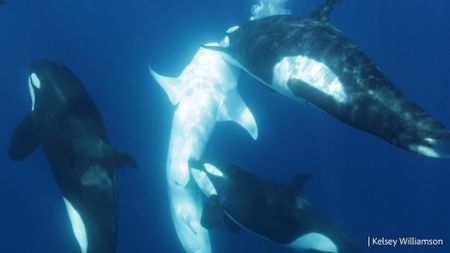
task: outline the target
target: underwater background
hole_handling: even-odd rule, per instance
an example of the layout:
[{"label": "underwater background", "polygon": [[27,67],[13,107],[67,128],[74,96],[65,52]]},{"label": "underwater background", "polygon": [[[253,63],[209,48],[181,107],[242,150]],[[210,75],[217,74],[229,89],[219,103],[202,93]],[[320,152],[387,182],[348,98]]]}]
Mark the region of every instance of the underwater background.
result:
[{"label": "underwater background", "polygon": [[[8,161],[7,152],[12,131],[31,107],[28,85],[29,66],[35,59],[48,58],[66,65],[79,77],[90,93],[102,114],[112,144],[127,151],[135,157],[139,165],[138,169],[122,169],[118,171],[119,223],[118,252],[183,252],[171,220],[165,174],[165,169],[173,108],[164,92],[150,76],[148,65],[163,75],[176,76],[188,64],[200,45],[221,39],[226,29],[249,19],[254,0],[163,0],[132,0],[128,1],[86,0],[9,0],[0,6],[0,252],[79,252],[61,196],[41,149],[22,162]],[[396,252],[401,253],[450,252],[450,161],[433,159],[407,152],[373,136],[350,127],[312,106],[298,103],[271,91],[243,73],[238,89],[255,116],[259,130],[259,140],[253,141],[244,130],[232,123],[222,123],[215,129],[206,151],[206,156],[227,160],[275,182],[284,182],[304,171],[314,175],[305,188],[305,195],[313,205],[366,252]],[[343,0],[332,14],[331,21],[359,46],[405,94],[446,126],[450,126],[450,3],[446,0],[411,0],[407,1],[377,0]],[[245,231],[237,235],[222,226],[210,232],[213,252],[294,252],[287,248],[270,242]],[[444,246],[367,247],[367,236],[434,238],[444,239]],[[291,0],[286,4],[294,15],[306,15],[324,0]]]}]

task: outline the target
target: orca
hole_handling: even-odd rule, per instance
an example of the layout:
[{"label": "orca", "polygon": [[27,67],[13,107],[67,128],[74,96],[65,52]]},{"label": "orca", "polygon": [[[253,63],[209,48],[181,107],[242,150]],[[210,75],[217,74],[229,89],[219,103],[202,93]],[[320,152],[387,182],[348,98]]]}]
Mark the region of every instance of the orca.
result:
[{"label": "orca", "polygon": [[341,253],[355,253],[362,252],[355,244],[336,228],[318,211],[313,207],[305,197],[303,193],[304,184],[310,179],[311,174],[302,174],[283,184],[275,183],[264,179],[236,166],[216,161],[195,162],[191,160],[190,164],[191,172],[198,186],[207,198],[201,219],[201,225],[208,229],[213,229],[222,223],[226,224],[231,231],[237,233],[243,228],[266,239],[302,252]]},{"label": "orca", "polygon": [[100,114],[94,102],[81,82],[71,70],[61,64],[47,60],[38,60],[31,65],[31,71],[28,82],[32,103],[31,110],[14,131],[9,150],[9,159],[14,160],[22,160],[26,158],[41,144],[57,184],[61,192],[71,223],[74,234],[82,253],[110,253],[116,251],[117,231],[116,170],[121,167],[136,167],[136,162],[130,155],[110,146],[105,128]]},{"label": "orca", "polygon": [[150,73],[167,94],[172,104],[176,106],[173,117],[166,168],[166,172],[171,213],[177,235],[185,251],[189,253],[210,253],[211,249],[208,231],[200,225],[200,217],[203,206],[201,192],[191,183],[188,161],[192,159],[199,159],[202,155],[212,132],[218,122],[229,121],[234,122],[243,127],[255,140],[259,132],[253,115],[237,91],[237,81],[240,73],[236,68],[224,61],[220,54],[214,51],[200,48],[189,64],[178,77],[166,77],[157,73],[150,68]]},{"label": "orca", "polygon": [[307,16],[303,17],[288,15],[271,16],[250,21],[240,26],[236,26],[229,29],[222,45],[216,46],[207,45],[206,48],[222,52],[227,60],[243,69],[263,84],[277,92],[298,101],[306,101],[349,125],[377,136],[403,149],[434,158],[450,158],[450,131],[441,123],[426,112],[403,94],[381,71],[369,58],[369,57],[339,30],[331,24],[329,19],[333,9],[340,0],[329,0]]}]

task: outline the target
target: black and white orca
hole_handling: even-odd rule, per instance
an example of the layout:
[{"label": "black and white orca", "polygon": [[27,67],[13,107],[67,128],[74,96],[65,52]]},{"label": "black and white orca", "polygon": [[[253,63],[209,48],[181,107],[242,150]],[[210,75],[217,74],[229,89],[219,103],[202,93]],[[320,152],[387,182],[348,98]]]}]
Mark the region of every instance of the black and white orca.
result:
[{"label": "black and white orca", "polygon": [[207,197],[201,219],[201,225],[210,230],[223,222],[234,232],[238,232],[242,227],[264,238],[300,251],[328,253],[354,253],[361,252],[356,245],[338,230],[306,200],[302,192],[305,182],[310,178],[309,174],[300,175],[285,184],[277,184],[261,178],[236,166],[227,165],[220,162],[208,163],[190,162],[191,172],[196,183]]},{"label": "black and white orca", "polygon": [[341,0],[329,0],[306,17],[286,15],[271,16],[250,21],[240,26],[236,26],[229,29],[220,46],[204,46],[208,48],[223,52],[226,60],[242,68],[262,83],[280,93],[296,100],[308,102],[350,125],[373,134],[401,148],[430,157],[439,158],[450,158],[450,132],[444,125],[427,113],[403,94],[391,82],[369,58],[369,57],[339,30],[329,22],[329,16],[335,6]]},{"label": "black and white orca", "polygon": [[136,167],[136,163],[131,156],[110,146],[105,128],[98,110],[93,100],[76,76],[66,67],[60,64],[46,60],[41,60],[32,64],[29,79],[29,87],[32,100],[32,106],[31,110],[15,130],[13,134],[9,151],[9,157],[13,160],[22,160],[27,157],[41,144],[60,190],[72,225],[73,231],[82,253],[111,253],[116,251],[117,232],[116,169],[126,166]]}]

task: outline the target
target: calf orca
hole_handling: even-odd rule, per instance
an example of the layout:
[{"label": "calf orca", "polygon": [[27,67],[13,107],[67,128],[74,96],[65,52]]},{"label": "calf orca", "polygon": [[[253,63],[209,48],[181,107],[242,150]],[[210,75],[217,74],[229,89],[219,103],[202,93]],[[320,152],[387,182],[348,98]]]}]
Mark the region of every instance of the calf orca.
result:
[{"label": "calf orca", "polygon": [[306,101],[323,110],[331,115],[352,126],[375,135],[401,148],[423,155],[436,158],[450,158],[450,131],[442,124],[401,93],[371,60],[350,40],[329,22],[329,16],[338,0],[329,0],[306,17],[284,15],[272,16],[250,21],[240,26],[236,26],[229,29],[223,43],[218,46],[205,46],[205,48],[221,51],[227,60],[245,70],[262,83],[274,90],[298,101]]},{"label": "calf orca", "polygon": [[295,249],[299,251],[330,253],[354,253],[361,252],[356,245],[340,232],[304,198],[303,191],[304,184],[312,176],[308,174],[301,174],[285,184],[277,184],[258,177],[236,166],[228,165],[220,162],[208,163],[190,162],[191,174],[199,187],[207,197],[201,219],[201,225],[210,230],[223,222],[234,232],[239,232],[241,226],[262,237],[272,241]]},{"label": "calf orca", "polygon": [[255,119],[239,94],[237,90],[238,71],[224,60],[217,52],[201,48],[196,54],[190,63],[183,71],[180,76],[175,78],[162,76],[150,69],[151,74],[168,95],[172,104],[177,105],[173,118],[166,169],[171,212],[177,235],[186,252],[191,253],[210,253],[211,249],[208,231],[200,225],[200,216],[203,208],[201,192],[191,184],[188,161],[192,159],[199,159],[202,155],[212,132],[219,121],[232,121],[242,126],[256,140],[258,132]]},{"label": "calf orca", "polygon": [[82,253],[110,253],[115,252],[117,239],[116,180],[115,174],[117,169],[125,166],[136,167],[136,163],[131,156],[110,146],[105,128],[99,112],[90,96],[76,76],[66,66],[47,60],[39,60],[32,64],[29,79],[29,88],[32,101],[31,111],[14,131],[9,151],[9,159],[14,160],[22,160],[27,157],[41,144],[58,186],[62,193],[64,202],[72,225],[73,231]]}]

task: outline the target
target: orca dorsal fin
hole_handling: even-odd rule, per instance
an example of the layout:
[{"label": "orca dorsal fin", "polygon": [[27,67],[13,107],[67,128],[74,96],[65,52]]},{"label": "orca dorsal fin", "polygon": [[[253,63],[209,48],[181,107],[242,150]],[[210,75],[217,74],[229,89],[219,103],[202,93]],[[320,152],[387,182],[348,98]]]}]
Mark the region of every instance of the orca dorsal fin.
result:
[{"label": "orca dorsal fin", "polygon": [[220,203],[219,197],[216,195],[212,195],[205,201],[201,217],[201,224],[204,228],[209,230],[214,228],[221,224],[224,220],[224,215],[225,217],[224,211]]},{"label": "orca dorsal fin", "polygon": [[304,174],[302,174],[298,175],[293,178],[287,183],[287,187],[293,191],[302,193],[303,191],[304,186],[308,180],[309,181],[311,179],[312,175],[308,173]]},{"label": "orca dorsal fin", "polygon": [[37,147],[39,143],[39,138],[37,128],[33,118],[33,113],[29,113],[14,130],[11,141],[8,155],[11,160],[22,160],[29,156]]},{"label": "orca dorsal fin", "polygon": [[133,157],[127,153],[123,151],[116,149],[114,149],[114,155],[116,163],[117,168],[129,167],[132,168],[137,168],[137,163]]},{"label": "orca dorsal fin", "polygon": [[312,12],[311,11],[310,17],[325,22],[329,22],[331,14],[337,4],[343,0],[328,0],[323,4],[321,5]]},{"label": "orca dorsal fin", "polygon": [[163,89],[167,94],[172,104],[174,105],[178,104],[184,92],[184,88],[182,87],[183,83],[177,78],[173,77],[167,77],[159,74],[152,70],[149,65],[149,70],[152,76]]},{"label": "orca dorsal fin", "polygon": [[103,142],[100,144],[103,145],[104,150],[103,155],[103,159],[105,159],[112,162],[112,164],[110,163],[115,169],[123,168],[126,167],[135,168],[137,167],[137,163],[133,157],[127,153],[114,147],[110,146],[110,145]]},{"label": "orca dorsal fin", "polygon": [[248,107],[247,107],[242,98],[239,94],[236,89],[234,89],[228,93],[226,98],[223,102],[218,109],[218,112],[216,118],[217,121],[232,121],[236,123],[245,129],[251,136],[255,141],[258,136],[258,130],[256,122],[254,117],[252,113]]}]

